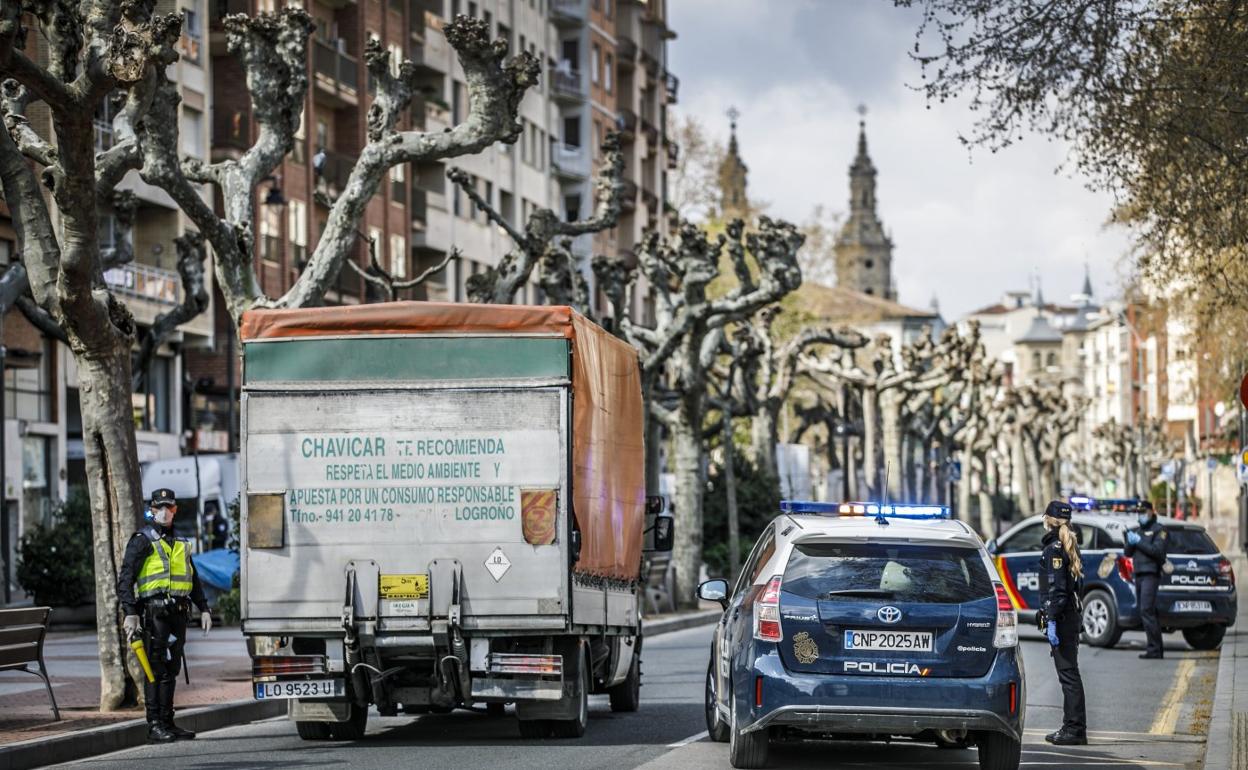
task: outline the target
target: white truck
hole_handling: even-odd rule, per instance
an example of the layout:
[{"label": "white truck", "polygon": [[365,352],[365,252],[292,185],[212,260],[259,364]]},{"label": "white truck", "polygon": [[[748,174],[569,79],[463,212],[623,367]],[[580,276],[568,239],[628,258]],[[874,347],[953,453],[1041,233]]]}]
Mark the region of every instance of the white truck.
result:
[{"label": "white truck", "polygon": [[586,728],[588,694],[606,692],[617,712],[638,709],[641,628],[639,580],[646,540],[653,551],[671,549],[671,520],[644,491],[644,454],[640,381],[636,351],[568,308],[402,302],[352,307],[248,312],[243,321],[242,464],[242,617],[252,654],[255,698],[286,698],[301,738],[355,739],[363,735],[370,703],[384,716],[482,705],[496,715],[512,702],[524,737],[579,737]]}]

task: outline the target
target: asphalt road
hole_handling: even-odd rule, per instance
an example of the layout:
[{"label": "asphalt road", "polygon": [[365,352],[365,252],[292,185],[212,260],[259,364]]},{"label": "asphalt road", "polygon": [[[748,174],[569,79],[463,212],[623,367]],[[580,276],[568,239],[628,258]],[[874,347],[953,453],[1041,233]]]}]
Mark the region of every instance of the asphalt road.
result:
[{"label": "asphalt road", "polygon": [[[521,741],[514,720],[467,712],[417,717],[370,718],[366,740],[351,744],[301,741],[285,718],[214,731],[191,742],[133,749],[75,763],[76,767],[132,769],[138,766],[200,769],[352,766],[358,768],[454,767],[458,770],[553,770],[557,768],[682,768],[729,768],[727,745],[707,742],[702,713],[702,691],[709,650],[710,626],[653,638],[645,646],[642,708],[637,714],[613,715],[604,696],[591,699],[591,722],[586,736],[579,740]],[[1060,690],[1053,676],[1047,645],[1038,634],[1027,634],[1023,644],[1028,677],[1028,712],[1023,767],[1080,770],[1096,768],[1200,768],[1217,666],[1217,654],[1190,652],[1177,635],[1168,637],[1168,656],[1162,661],[1138,661],[1143,636],[1129,633],[1117,650],[1081,649],[1081,657],[1092,733],[1090,746],[1058,749],[1043,742],[1042,736],[1060,725]],[[888,745],[812,742],[778,746],[773,750],[771,767],[814,768],[870,767],[891,770],[919,767],[977,768],[975,750],[947,751],[901,741]]]}]

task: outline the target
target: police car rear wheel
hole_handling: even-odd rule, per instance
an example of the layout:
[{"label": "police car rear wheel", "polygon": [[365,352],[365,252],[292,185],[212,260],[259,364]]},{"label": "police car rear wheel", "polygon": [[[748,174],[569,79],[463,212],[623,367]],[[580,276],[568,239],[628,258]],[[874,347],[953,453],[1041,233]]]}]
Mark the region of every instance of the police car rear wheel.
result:
[{"label": "police car rear wheel", "polygon": [[1105,647],[1113,647],[1120,639],[1123,632],[1118,622],[1116,606],[1108,594],[1100,590],[1093,590],[1085,596],[1083,602],[1082,625],[1084,639],[1090,646]]},{"label": "police car rear wheel", "polygon": [[708,667],[705,691],[705,715],[708,734],[711,740],[715,742],[725,742],[729,741],[730,726],[724,722],[720,715],[716,702],[716,698],[714,686],[714,661]]},{"label": "police car rear wheel", "polygon": [[769,750],[769,737],[767,729],[757,730],[748,733],[742,732],[736,706],[736,700],[732,697],[732,723],[730,733],[730,762],[734,768],[762,768],[766,766]]},{"label": "police car rear wheel", "polygon": [[1189,645],[1196,650],[1215,650],[1222,643],[1226,630],[1225,626],[1209,624],[1193,628],[1183,629],[1182,634]]},{"label": "police car rear wheel", "polygon": [[1001,733],[986,733],[981,735],[978,742],[979,746],[979,765],[982,770],[1018,770],[1021,758],[1021,742],[1008,735]]}]

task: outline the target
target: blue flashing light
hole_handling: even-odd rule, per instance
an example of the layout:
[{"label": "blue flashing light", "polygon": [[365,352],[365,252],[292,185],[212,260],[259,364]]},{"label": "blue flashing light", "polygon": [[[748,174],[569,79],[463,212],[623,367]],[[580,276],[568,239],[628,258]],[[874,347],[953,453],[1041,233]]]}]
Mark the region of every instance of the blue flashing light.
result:
[{"label": "blue flashing light", "polygon": [[844,502],[840,503],[808,501],[785,500],[780,503],[781,512],[792,514],[812,514],[850,517],[857,516],[872,516],[878,518],[890,518],[914,520],[934,520],[951,518],[948,506],[915,504],[885,504],[866,502]]}]

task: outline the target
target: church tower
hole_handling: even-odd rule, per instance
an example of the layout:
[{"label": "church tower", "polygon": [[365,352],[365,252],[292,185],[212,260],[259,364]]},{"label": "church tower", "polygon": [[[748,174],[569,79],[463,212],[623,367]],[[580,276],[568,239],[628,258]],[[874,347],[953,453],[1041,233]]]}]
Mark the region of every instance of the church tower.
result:
[{"label": "church tower", "polygon": [[[892,300],[897,299],[892,274],[892,242],[886,234],[876,211],[876,170],[868,154],[865,133],[865,118],[859,122],[860,130],[856,156],[849,170],[850,182],[850,214],[838,236],[835,248],[837,278],[839,286]],[[865,107],[859,107],[860,116],[865,116]]]},{"label": "church tower", "polygon": [[718,169],[718,179],[721,193],[720,210],[721,217],[726,220],[736,217],[749,219],[749,206],[746,191],[748,169],[740,156],[736,134],[737,118],[741,115],[734,107],[729,109],[727,114],[730,119],[731,132],[728,150]]}]

